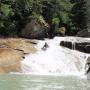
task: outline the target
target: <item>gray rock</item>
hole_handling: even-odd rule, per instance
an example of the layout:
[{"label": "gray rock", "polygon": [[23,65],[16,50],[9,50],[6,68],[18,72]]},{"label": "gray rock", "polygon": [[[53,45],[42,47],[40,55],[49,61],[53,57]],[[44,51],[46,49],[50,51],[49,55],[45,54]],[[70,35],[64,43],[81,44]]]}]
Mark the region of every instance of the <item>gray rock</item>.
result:
[{"label": "gray rock", "polygon": [[29,22],[28,22],[24,28],[23,30],[22,28],[21,36],[28,38],[39,39],[44,38],[46,35],[48,31],[48,27],[47,27],[43,24],[39,23],[36,19],[33,19]]},{"label": "gray rock", "polygon": [[83,31],[79,31],[76,36],[81,37],[90,37],[90,31],[86,30],[81,30]]}]

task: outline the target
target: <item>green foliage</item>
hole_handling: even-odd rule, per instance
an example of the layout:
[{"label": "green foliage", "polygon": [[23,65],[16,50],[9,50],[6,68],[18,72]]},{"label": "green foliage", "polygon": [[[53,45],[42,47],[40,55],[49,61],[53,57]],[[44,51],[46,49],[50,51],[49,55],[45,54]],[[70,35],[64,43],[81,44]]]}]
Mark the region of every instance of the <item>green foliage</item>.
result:
[{"label": "green foliage", "polygon": [[12,8],[11,10],[10,5],[2,4],[1,9],[1,10],[5,16],[7,16],[12,13]]},{"label": "green foliage", "polygon": [[68,24],[70,20],[69,13],[64,12],[60,12],[60,15],[63,23]]},{"label": "green foliage", "polygon": [[61,20],[57,17],[56,17],[52,19],[52,24],[59,25],[60,21]]},{"label": "green foliage", "polygon": [[86,10],[87,12],[86,4],[87,6],[86,1],[87,0],[81,0],[79,1],[75,0],[77,1],[72,0],[70,1],[74,1],[74,5],[71,11],[72,15],[71,17],[72,21],[72,25],[71,28],[74,34],[75,34],[79,31],[88,29],[87,28],[87,22],[86,19],[87,21],[87,17]]},{"label": "green foliage", "polygon": [[[89,0],[87,0],[87,4],[86,4],[86,0],[79,0],[79,2],[76,1],[78,0],[0,0],[0,35],[13,36],[19,35],[22,29],[27,22],[31,20],[31,18],[35,18],[36,19],[40,22],[46,23],[44,21],[44,20],[49,24],[51,28],[50,29],[53,34],[54,30],[59,28],[63,26],[67,28],[65,29],[72,30],[68,33],[76,32],[87,28],[85,27],[87,26],[89,30],[90,28],[90,9],[88,7],[90,7],[89,2]],[[86,7],[87,9],[87,18],[85,15]],[[79,18],[78,20],[76,19]],[[53,28],[53,32],[52,30]],[[86,6],[87,5],[87,8]],[[85,21],[86,20],[88,21]]]},{"label": "green foliage", "polygon": [[86,10],[87,17],[87,29],[90,33],[90,0],[86,0],[86,2],[87,6],[86,4],[87,12]]}]

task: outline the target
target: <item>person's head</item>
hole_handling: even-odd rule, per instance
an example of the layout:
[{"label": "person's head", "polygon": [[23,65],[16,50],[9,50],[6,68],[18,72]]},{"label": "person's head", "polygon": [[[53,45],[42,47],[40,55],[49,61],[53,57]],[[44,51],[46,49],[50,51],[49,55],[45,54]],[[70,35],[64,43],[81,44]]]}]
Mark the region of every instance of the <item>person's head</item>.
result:
[{"label": "person's head", "polygon": [[44,43],[47,45],[47,42]]}]

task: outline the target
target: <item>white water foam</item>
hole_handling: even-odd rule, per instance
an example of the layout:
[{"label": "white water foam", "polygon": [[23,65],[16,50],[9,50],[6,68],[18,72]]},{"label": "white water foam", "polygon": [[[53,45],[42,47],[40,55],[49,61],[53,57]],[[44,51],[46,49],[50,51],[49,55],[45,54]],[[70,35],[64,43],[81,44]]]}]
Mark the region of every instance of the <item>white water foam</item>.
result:
[{"label": "white water foam", "polygon": [[[75,41],[76,39],[72,37],[56,37],[53,39],[49,39],[42,41],[38,41],[38,43],[36,47],[38,50],[38,52],[34,54],[27,55],[23,61],[22,62],[22,72],[25,73],[33,74],[46,75],[83,75],[84,73],[85,62],[86,58],[88,55],[84,53],[79,52],[74,50],[71,50],[67,48],[60,46],[60,42],[63,41],[73,41],[73,40]],[[41,50],[41,49],[43,46],[45,42],[47,42],[49,46],[49,48],[45,51]],[[78,40],[80,39],[78,38],[77,38]]]}]

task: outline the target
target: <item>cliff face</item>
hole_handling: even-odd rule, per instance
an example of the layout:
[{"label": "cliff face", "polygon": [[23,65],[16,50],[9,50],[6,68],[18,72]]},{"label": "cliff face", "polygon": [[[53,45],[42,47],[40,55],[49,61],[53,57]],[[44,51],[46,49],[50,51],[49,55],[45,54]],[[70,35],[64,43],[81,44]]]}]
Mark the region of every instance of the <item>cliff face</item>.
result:
[{"label": "cliff face", "polygon": [[21,63],[20,63],[22,59],[23,61],[24,53],[35,53],[36,51],[36,50],[33,44],[27,42],[27,40],[23,39],[1,39],[0,42],[0,73],[4,73],[15,72],[21,72]]}]

